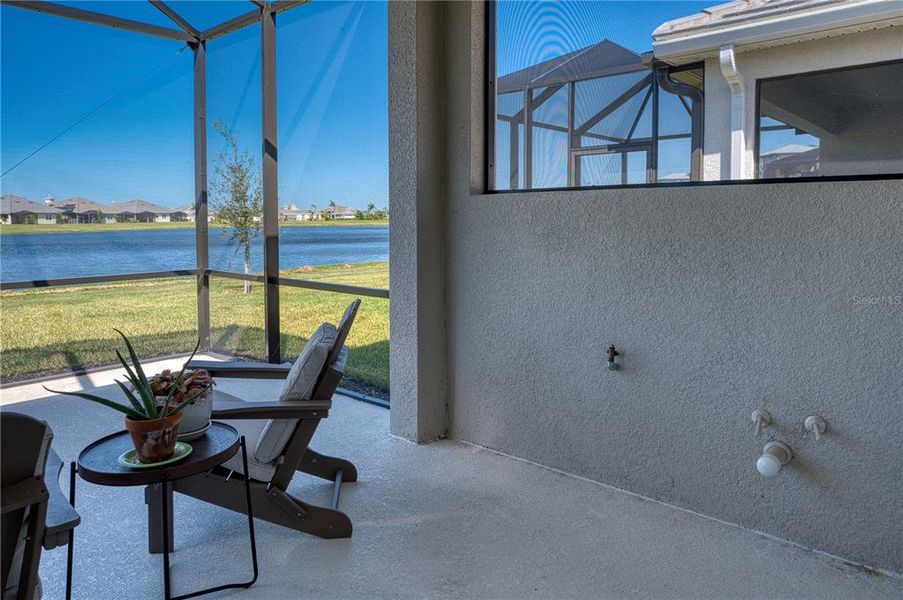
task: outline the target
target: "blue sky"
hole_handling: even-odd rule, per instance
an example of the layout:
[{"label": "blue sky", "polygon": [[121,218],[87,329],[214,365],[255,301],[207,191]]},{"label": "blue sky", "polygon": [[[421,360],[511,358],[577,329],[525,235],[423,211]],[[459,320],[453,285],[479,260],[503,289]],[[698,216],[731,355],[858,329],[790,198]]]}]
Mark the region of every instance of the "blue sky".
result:
[{"label": "blue sky", "polygon": [[[40,200],[49,193],[58,198],[84,196],[104,203],[139,198],[171,206],[193,201],[192,52],[177,42],[2,6],[0,14],[2,21],[2,135],[0,158],[4,170],[119,91],[127,91],[2,179],[0,190]],[[387,4],[375,2],[316,2],[278,15],[278,121],[280,202],[324,206],[331,200],[359,208],[373,201],[379,208],[388,204],[387,43]],[[242,143],[257,156],[261,145],[259,27],[252,26],[208,43],[208,123],[219,119],[236,131]],[[246,0],[231,2],[174,2],[174,6],[196,27],[205,28],[253,8]],[[71,5],[167,26],[165,15],[143,2],[64,2]],[[208,133],[211,166],[223,143],[211,129]]]},{"label": "blue sky", "polygon": [[499,74],[503,75],[519,69],[607,39],[615,42],[636,52],[644,52],[652,49],[651,32],[665,21],[693,14],[705,8],[718,4],[717,0],[694,1],[666,0],[527,2],[519,0],[501,0],[499,4],[498,25],[499,30],[497,60]]},{"label": "blue sky", "polygon": [[[0,10],[2,33],[2,135],[0,153],[3,171],[118,92],[114,100],[0,180],[0,191],[39,200],[50,193],[57,198],[84,196],[104,203],[141,198],[173,207],[193,200],[192,55],[181,43],[2,6]],[[325,206],[330,200],[360,208],[373,201],[379,208],[388,204],[387,41],[387,3],[378,0],[361,2],[315,2],[278,15],[279,203]],[[651,49],[651,31],[663,21],[696,12],[713,2],[633,1],[625,2],[500,2],[498,66],[502,74],[608,38],[639,52]],[[208,123],[218,119],[231,127],[250,151],[260,154],[260,92],[259,27],[253,26],[208,43]],[[248,1],[176,1],[172,3],[195,27],[206,28],[249,10]],[[144,0],[129,2],[62,2],[70,5],[172,27],[172,23]],[[211,128],[209,135],[210,168],[223,145]]]}]

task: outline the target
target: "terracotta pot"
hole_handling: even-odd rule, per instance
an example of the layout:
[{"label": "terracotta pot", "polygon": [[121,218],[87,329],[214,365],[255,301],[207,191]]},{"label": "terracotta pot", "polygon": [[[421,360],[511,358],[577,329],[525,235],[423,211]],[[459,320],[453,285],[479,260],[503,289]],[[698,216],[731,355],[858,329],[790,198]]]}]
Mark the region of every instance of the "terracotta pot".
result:
[{"label": "terracotta pot", "polygon": [[163,418],[148,420],[133,420],[127,417],[125,419],[125,428],[130,434],[140,462],[145,463],[152,463],[168,459],[173,455],[180,423],[184,417],[180,412]]}]

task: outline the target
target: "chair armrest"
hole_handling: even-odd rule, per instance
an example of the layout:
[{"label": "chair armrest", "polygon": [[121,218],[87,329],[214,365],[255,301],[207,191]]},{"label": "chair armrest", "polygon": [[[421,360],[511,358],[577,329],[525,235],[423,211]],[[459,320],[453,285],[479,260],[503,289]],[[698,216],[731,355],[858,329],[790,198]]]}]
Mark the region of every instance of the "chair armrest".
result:
[{"label": "chair armrest", "polygon": [[285,379],[292,368],[292,363],[276,364],[241,361],[223,361],[225,362],[193,360],[187,364],[187,369],[206,369],[213,377],[264,379]]},{"label": "chair armrest", "polygon": [[324,418],[328,416],[328,412],[331,407],[331,400],[315,400],[295,402],[262,402],[222,401],[216,400],[213,405],[212,418],[217,419],[290,419],[313,418]]},{"label": "chair armrest", "polygon": [[50,448],[45,469],[45,478],[49,495],[48,507],[45,522],[45,530],[43,542],[43,547],[48,550],[67,544],[70,538],[70,533],[80,522],[80,516],[71,505],[68,499],[63,493],[59,485],[59,477],[63,464],[58,455]]},{"label": "chair armrest", "polygon": [[44,483],[40,478],[34,477],[30,477],[2,487],[2,502],[0,502],[0,511],[3,514],[33,505],[47,499],[48,495]]}]

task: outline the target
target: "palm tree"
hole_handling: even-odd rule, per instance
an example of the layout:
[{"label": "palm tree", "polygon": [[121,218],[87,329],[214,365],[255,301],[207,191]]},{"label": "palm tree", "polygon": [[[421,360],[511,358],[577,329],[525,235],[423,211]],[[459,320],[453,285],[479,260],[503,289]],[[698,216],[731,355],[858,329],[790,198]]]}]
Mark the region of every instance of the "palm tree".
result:
[{"label": "palm tree", "polygon": [[374,203],[370,202],[367,206],[367,210],[366,211],[368,215],[368,216],[372,216],[373,213],[375,209],[376,208]]},{"label": "palm tree", "polygon": [[316,204],[311,203],[310,208],[310,219],[311,221],[315,220],[315,216],[317,213],[318,208],[317,208]]}]

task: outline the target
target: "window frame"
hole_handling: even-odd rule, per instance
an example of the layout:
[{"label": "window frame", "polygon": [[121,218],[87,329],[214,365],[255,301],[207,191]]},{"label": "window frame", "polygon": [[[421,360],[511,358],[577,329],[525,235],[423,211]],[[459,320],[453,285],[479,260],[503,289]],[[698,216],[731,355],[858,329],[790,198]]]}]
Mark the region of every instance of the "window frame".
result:
[{"label": "window frame", "polygon": [[497,64],[496,60],[497,44],[497,0],[484,0],[484,34],[483,63],[484,67],[483,122],[483,193],[487,195],[496,194],[519,194],[599,190],[700,187],[743,185],[778,184],[896,180],[903,179],[903,172],[781,178],[758,178],[760,87],[762,81],[790,78],[815,73],[846,70],[899,62],[903,60],[891,60],[861,65],[838,67],[816,71],[758,79],[755,83],[755,127],[753,152],[754,162],[752,178],[747,179],[676,181],[612,185],[578,186],[499,190],[495,188],[496,167],[495,163],[496,141],[495,129],[497,120],[496,103]]}]

